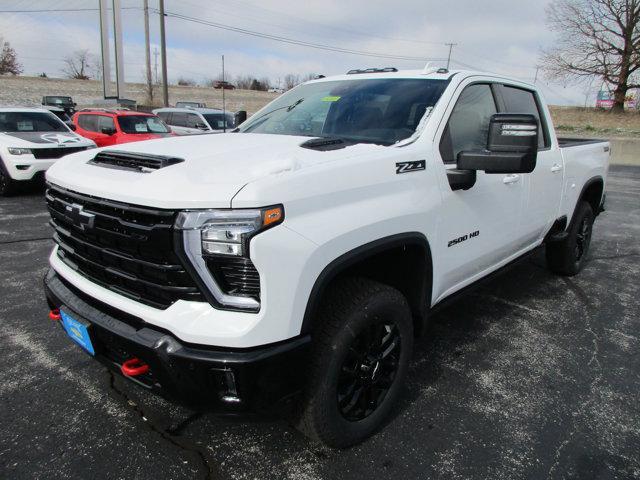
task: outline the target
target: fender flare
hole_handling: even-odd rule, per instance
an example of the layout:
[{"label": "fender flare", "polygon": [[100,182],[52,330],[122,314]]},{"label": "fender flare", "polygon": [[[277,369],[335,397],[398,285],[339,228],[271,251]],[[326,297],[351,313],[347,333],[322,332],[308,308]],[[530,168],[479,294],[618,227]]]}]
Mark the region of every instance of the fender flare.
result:
[{"label": "fender flare", "polygon": [[[604,179],[601,175],[597,175],[588,179],[583,186],[580,193],[578,197],[571,216],[571,220],[567,226],[567,231],[573,223],[577,209],[581,201],[583,201],[586,193],[589,188],[593,185],[597,183],[602,183],[602,193],[599,200],[600,205],[604,196],[604,188],[605,184]],[[595,217],[598,215],[598,208],[593,212]]]},{"label": "fender flare", "polygon": [[426,255],[425,261],[427,266],[422,276],[421,298],[419,299],[420,309],[419,315],[424,319],[431,305],[433,278],[433,265],[430,245],[425,235],[419,232],[408,232],[384,237],[355,248],[339,256],[327,265],[316,279],[308,298],[301,328],[301,334],[307,334],[311,332],[315,315],[319,309],[320,303],[327,286],[342,272],[366,259],[391,249],[409,245],[424,248]]}]

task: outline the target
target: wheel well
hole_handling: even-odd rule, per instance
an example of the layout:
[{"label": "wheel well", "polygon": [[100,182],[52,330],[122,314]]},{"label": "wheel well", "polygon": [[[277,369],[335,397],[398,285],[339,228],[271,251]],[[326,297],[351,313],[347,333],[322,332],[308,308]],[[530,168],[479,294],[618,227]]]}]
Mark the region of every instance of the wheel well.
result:
[{"label": "wheel well", "polygon": [[604,181],[600,178],[594,178],[588,182],[585,186],[580,199],[582,201],[587,201],[592,208],[594,215],[598,215],[604,188]]},{"label": "wheel well", "polygon": [[361,276],[394,287],[407,298],[414,320],[414,330],[418,335],[423,331],[426,314],[431,301],[432,277],[432,265],[430,248],[423,234],[398,235],[377,241],[354,250],[340,257],[326,267],[318,278],[311,292],[302,326],[302,333],[311,333],[317,323],[316,314],[328,286],[338,279],[350,276]]}]

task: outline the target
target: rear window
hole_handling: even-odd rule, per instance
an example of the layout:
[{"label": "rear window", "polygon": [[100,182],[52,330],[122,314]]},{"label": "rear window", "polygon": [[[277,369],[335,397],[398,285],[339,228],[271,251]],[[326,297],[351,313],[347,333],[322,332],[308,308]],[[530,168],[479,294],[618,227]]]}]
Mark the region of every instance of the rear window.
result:
[{"label": "rear window", "polygon": [[173,112],[171,116],[171,125],[182,127],[186,127],[187,123],[187,117],[186,113],[178,112]]},{"label": "rear window", "polygon": [[37,132],[68,131],[67,127],[54,115],[50,113],[30,112],[0,112],[0,131],[5,132]]},{"label": "rear window", "polygon": [[545,128],[541,121],[542,117],[534,92],[519,88],[503,85],[502,88],[502,94],[505,104],[506,113],[520,113],[533,114],[536,118],[538,122],[539,134],[538,144],[540,149],[548,145],[548,136]]},{"label": "rear window", "polygon": [[[220,130],[225,128],[230,129],[235,128],[235,121],[234,116],[230,114],[226,114],[226,116],[221,113],[214,114],[202,114],[212,129],[216,130]],[[225,122],[225,117],[226,119],[226,125]]]},{"label": "rear window", "polygon": [[97,121],[97,115],[89,114],[78,114],[78,125],[83,129],[89,131],[98,132]]},{"label": "rear window", "polygon": [[169,112],[158,112],[157,115],[159,117],[165,122],[168,123],[170,123],[170,119],[171,113]]},{"label": "rear window", "polygon": [[118,122],[122,131],[129,134],[167,133],[169,132],[167,126],[163,123],[161,119],[155,116],[129,115],[118,117]]}]

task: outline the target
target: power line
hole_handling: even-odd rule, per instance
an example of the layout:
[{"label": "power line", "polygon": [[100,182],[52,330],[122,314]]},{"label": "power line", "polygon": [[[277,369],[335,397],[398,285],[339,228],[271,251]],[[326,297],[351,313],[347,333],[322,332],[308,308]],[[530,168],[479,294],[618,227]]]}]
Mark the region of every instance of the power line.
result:
[{"label": "power line", "polygon": [[[231,0],[232,3],[236,3],[249,8],[251,11],[260,10],[264,12],[275,14],[279,18],[289,18],[295,21],[296,26],[302,22],[330,30],[345,33],[351,35],[395,41],[427,45],[436,45],[443,46],[442,42],[427,41],[378,35],[363,32],[358,30],[348,29],[313,21],[285,12],[268,9],[263,6],[252,3],[239,0]],[[281,23],[265,22],[261,15],[258,21],[254,15],[253,19],[247,16],[246,12],[239,14],[228,11],[229,0],[224,1],[224,9],[217,9],[208,5],[206,9],[215,11],[225,15],[239,17],[243,19],[277,27],[291,29],[290,26]],[[202,7],[186,0],[182,0],[181,3],[185,3],[198,8]]]},{"label": "power line", "polygon": [[242,34],[271,40],[289,44],[302,46],[316,49],[341,53],[378,58],[391,59],[409,61],[442,61],[445,59],[439,58],[433,58],[410,56],[394,55],[376,52],[348,49],[331,45],[311,42],[256,31],[210,21],[200,19],[173,12],[166,12],[166,16],[207,26]]},{"label": "power line", "polygon": [[[62,9],[45,9],[23,10],[0,10],[0,13],[40,13],[63,12],[78,12],[97,11],[100,9],[96,8],[64,8]],[[142,10],[142,8],[138,7],[122,7],[121,10]]]}]

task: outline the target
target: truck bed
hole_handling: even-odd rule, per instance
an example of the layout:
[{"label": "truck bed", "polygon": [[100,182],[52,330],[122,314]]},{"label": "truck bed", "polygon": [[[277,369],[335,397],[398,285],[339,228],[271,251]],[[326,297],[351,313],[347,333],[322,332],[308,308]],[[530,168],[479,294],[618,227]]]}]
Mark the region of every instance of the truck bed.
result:
[{"label": "truck bed", "polygon": [[606,141],[608,140],[600,139],[578,138],[570,137],[558,137],[558,143],[560,148],[567,148],[582,145],[586,145],[596,143],[608,142]]}]

